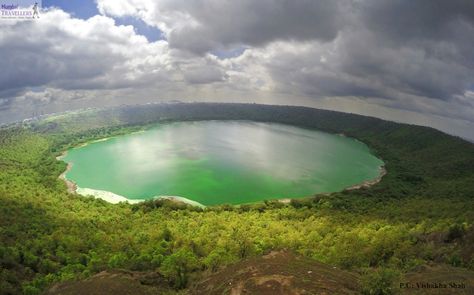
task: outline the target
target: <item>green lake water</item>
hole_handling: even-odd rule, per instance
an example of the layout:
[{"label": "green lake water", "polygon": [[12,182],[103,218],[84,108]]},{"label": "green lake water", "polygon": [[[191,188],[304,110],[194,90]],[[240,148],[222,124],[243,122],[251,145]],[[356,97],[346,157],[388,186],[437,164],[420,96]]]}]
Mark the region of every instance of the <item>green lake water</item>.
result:
[{"label": "green lake water", "polygon": [[148,199],[158,196],[180,196],[207,205],[230,203],[237,204],[256,202],[260,200],[311,196],[316,193],[339,191],[347,187],[378,177],[383,162],[370,153],[366,145],[353,139],[331,134],[284,125],[241,121],[205,121],[201,122],[179,122],[159,125],[147,131],[112,138],[69,150],[63,160],[73,165],[66,175],[67,179],[74,181],[79,187],[106,191],[132,199]]}]

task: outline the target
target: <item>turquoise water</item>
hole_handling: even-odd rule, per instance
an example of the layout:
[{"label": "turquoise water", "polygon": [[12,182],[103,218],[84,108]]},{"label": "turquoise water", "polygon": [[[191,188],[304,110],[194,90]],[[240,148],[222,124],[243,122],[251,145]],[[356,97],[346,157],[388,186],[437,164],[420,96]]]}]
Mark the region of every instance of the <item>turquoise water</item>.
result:
[{"label": "turquoise water", "polygon": [[378,177],[383,162],[370,153],[366,145],[353,139],[327,133],[284,125],[241,121],[204,121],[200,122],[183,122],[163,124],[146,131],[113,138],[69,150],[64,160],[73,164],[72,169],[66,174],[67,178],[75,182],[79,187],[112,192],[130,199],[147,199],[162,195],[184,197],[205,205],[250,203],[267,199],[289,198],[309,196],[317,193],[339,191],[347,187]]}]

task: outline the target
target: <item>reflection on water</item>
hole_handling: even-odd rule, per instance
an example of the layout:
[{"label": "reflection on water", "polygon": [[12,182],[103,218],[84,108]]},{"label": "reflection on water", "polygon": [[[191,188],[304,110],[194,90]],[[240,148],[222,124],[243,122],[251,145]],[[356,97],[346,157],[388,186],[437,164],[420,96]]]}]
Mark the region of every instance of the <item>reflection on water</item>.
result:
[{"label": "reflection on water", "polygon": [[205,121],[207,122],[184,122],[161,125],[154,129],[144,132],[95,143],[70,151],[64,160],[75,163],[67,177],[75,181],[79,186],[108,191],[134,199],[149,198],[158,195],[178,195],[194,200],[206,205],[224,203],[241,203],[252,202],[264,199],[307,196],[319,192],[336,191],[360,182],[377,177],[381,161],[370,154],[366,146],[354,140],[334,135],[284,125],[246,122]]}]

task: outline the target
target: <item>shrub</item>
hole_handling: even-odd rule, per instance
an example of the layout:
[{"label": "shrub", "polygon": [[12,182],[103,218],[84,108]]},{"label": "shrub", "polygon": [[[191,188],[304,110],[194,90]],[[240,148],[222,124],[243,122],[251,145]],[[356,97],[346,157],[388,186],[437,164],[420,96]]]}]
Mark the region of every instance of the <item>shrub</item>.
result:
[{"label": "shrub", "polygon": [[362,280],[362,294],[369,295],[385,295],[396,294],[396,289],[394,288],[394,284],[395,280],[399,278],[399,273],[391,269],[383,268],[373,270],[375,269],[367,269],[363,275]]}]

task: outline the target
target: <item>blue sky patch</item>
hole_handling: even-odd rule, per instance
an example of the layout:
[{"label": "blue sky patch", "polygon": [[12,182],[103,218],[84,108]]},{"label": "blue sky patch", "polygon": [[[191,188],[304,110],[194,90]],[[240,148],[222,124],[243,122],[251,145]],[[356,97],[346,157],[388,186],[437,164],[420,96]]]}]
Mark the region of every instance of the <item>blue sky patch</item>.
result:
[{"label": "blue sky patch", "polygon": [[223,49],[211,51],[210,53],[220,58],[220,59],[224,59],[231,58],[239,56],[248,48],[244,46],[238,46],[238,47],[230,49]]},{"label": "blue sky patch", "polygon": [[95,15],[99,14],[99,11],[97,10],[97,6],[94,0],[80,0],[82,1],[74,0],[43,0],[42,6],[45,8],[51,7],[55,7],[59,8],[77,18],[83,19],[87,19]]}]

